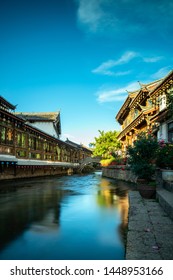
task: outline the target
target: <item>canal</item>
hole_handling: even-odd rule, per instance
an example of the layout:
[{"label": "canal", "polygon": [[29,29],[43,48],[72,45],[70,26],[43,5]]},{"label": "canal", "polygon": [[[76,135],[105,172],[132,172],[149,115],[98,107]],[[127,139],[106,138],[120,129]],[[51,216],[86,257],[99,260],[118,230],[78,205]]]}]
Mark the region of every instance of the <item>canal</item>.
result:
[{"label": "canal", "polygon": [[101,172],[95,172],[94,174],[57,177],[32,179],[10,183],[1,184],[0,201],[0,259],[3,260],[45,260],[120,260],[124,259],[125,250],[124,241],[124,234],[127,228],[128,214],[128,184],[101,177]]}]

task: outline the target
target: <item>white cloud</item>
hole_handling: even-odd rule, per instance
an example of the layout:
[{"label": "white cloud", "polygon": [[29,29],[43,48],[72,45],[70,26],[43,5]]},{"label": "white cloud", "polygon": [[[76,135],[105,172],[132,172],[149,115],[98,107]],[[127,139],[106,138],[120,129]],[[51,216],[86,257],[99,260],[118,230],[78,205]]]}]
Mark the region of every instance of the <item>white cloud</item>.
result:
[{"label": "white cloud", "polygon": [[137,58],[143,62],[148,63],[154,63],[159,61],[164,58],[160,56],[146,57],[144,57],[138,53],[133,51],[126,51],[119,59],[115,60],[109,60],[103,63],[93,70],[92,69],[92,73],[105,75],[110,76],[121,76],[130,74],[132,71],[133,70],[117,71],[110,70],[113,68],[117,66],[123,65],[128,63],[132,60],[136,58]]},{"label": "white cloud", "polygon": [[116,101],[120,101],[125,100],[125,99],[127,96],[127,91],[133,91],[139,89],[139,84],[137,82],[133,82],[127,85],[127,86],[116,89],[108,90],[101,90],[96,93],[97,97],[97,101],[100,103],[111,102]]},{"label": "white cloud", "polygon": [[121,71],[115,72],[108,70],[104,69],[106,70],[98,70],[97,72],[97,68],[95,72],[94,70],[91,72],[101,74],[109,76],[123,76],[127,75],[131,73],[131,70],[125,71]]},{"label": "white cloud", "polygon": [[138,53],[132,51],[128,51],[124,53],[120,58],[120,59],[117,60],[115,65],[119,65],[127,63],[134,58],[138,56]]},{"label": "white cloud", "polygon": [[164,58],[162,56],[158,56],[156,57],[147,57],[143,58],[143,61],[147,63],[152,63],[160,61],[160,60]]},{"label": "white cloud", "polygon": [[74,0],[77,4],[77,15],[79,24],[84,27],[86,31],[93,33],[99,33],[107,35],[115,36],[116,33],[126,38],[127,34],[136,35],[136,33],[140,35],[144,35],[148,36],[148,32],[155,31],[155,34],[161,33],[161,31],[165,30],[172,33],[172,17],[173,13],[172,10],[173,5],[171,0],[159,0],[155,1],[145,0],[139,0],[137,5],[135,0]]},{"label": "white cloud", "polygon": [[131,60],[138,56],[139,56],[138,53],[131,51],[127,51],[117,60],[109,60],[105,62],[104,62],[99,66],[95,69],[91,71],[94,73],[106,75],[113,76],[120,76],[129,74],[131,72],[130,70],[126,71],[122,71],[116,72],[108,70],[116,66],[128,63]]},{"label": "white cloud", "polygon": [[154,78],[152,79],[158,79],[162,78],[168,74],[171,69],[171,67],[169,66],[165,67],[164,67],[160,69],[150,77]]},{"label": "white cloud", "polygon": [[79,7],[78,5],[78,10],[77,15],[78,13],[78,18],[79,22],[89,27],[90,31],[94,32],[97,31],[99,25],[101,20],[104,17],[104,13],[102,9],[101,10],[100,1],[98,0],[89,0],[91,1],[85,0],[77,0]]},{"label": "white cloud", "polygon": [[[96,94],[98,103],[114,102],[119,101],[123,101],[126,99],[127,95],[126,91],[131,92],[132,92],[139,89],[140,87],[138,82],[133,82],[129,84],[128,84],[125,86],[120,88],[114,89],[103,89],[99,90]],[[162,78],[168,74],[171,69],[171,67],[167,66],[169,67],[164,67],[160,69],[155,73],[152,75],[151,76],[152,79],[158,79]]]}]

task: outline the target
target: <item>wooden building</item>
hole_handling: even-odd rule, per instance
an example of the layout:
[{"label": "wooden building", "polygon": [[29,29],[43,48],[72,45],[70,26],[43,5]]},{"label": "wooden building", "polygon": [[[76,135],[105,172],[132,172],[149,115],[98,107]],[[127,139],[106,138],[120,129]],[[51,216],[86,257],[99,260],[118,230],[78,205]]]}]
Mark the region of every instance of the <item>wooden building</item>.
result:
[{"label": "wooden building", "polygon": [[173,70],[167,76],[162,79],[152,82],[148,84],[140,84],[140,89],[132,92],[129,92],[128,96],[116,116],[116,120],[118,121],[121,126],[121,131],[118,137],[122,144],[122,151],[125,152],[128,145],[133,145],[133,141],[136,139],[138,132],[149,130],[156,134],[158,139],[163,139],[167,141],[173,142],[173,116],[170,111],[169,100],[173,93]]},{"label": "wooden building", "polygon": [[60,137],[61,131],[60,112],[56,112],[36,113],[27,113],[24,112],[20,113],[15,113],[17,116],[24,119],[26,124],[27,124],[45,132],[50,135],[54,137],[59,139]]},{"label": "wooden building", "polygon": [[65,142],[73,147],[73,149],[77,149],[76,150],[77,155],[76,155],[79,161],[81,161],[85,159],[86,157],[90,157],[92,153],[92,150],[86,147],[82,144],[78,144],[74,142],[71,141],[67,138]]},{"label": "wooden building", "polygon": [[[58,133],[55,137],[36,127],[28,123],[28,119],[22,115],[13,113],[16,107],[0,96],[0,179],[8,179],[16,177],[27,177],[48,175],[61,174],[66,174],[69,168],[73,169],[77,168],[81,159],[80,154],[81,150],[78,146],[74,147],[69,143],[62,141],[58,138],[60,130],[60,116],[57,116],[59,121],[55,126]],[[92,153],[88,148],[83,151],[83,158],[88,157],[88,155]]]}]

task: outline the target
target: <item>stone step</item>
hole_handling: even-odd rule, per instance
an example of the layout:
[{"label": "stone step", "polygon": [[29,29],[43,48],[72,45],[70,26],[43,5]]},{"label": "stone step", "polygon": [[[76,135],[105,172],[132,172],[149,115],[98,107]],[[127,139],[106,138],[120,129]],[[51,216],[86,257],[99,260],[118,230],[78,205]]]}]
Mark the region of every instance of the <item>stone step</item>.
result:
[{"label": "stone step", "polygon": [[159,203],[163,209],[169,216],[173,221],[173,193],[168,191],[169,190],[163,189],[158,189],[156,193],[156,199],[158,199]]},{"label": "stone step", "polygon": [[171,192],[173,192],[173,182],[169,181],[164,181],[163,179],[163,187],[167,190]]}]

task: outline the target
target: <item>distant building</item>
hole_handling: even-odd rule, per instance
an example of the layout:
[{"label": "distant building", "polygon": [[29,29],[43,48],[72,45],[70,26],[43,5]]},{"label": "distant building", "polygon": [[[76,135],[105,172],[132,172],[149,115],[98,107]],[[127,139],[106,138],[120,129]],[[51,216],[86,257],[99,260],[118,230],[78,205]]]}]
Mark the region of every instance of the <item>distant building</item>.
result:
[{"label": "distant building", "polygon": [[78,144],[74,142],[71,141],[67,138],[65,142],[70,145],[77,150],[79,154],[78,156],[80,160],[82,160],[87,157],[91,157],[92,153],[92,150],[82,144]]},{"label": "distant building", "polygon": [[158,139],[163,139],[166,141],[173,142],[173,114],[170,114],[169,98],[173,93],[173,70],[167,76],[162,79],[153,82],[148,84],[144,84],[140,83],[140,89],[132,92],[129,92],[128,96],[116,116],[116,120],[118,121],[121,126],[121,131],[118,137],[122,144],[122,150],[125,152],[128,145],[132,145],[134,140],[137,138],[137,134],[142,131],[150,130],[156,135]]},{"label": "distant building", "polygon": [[59,138],[61,133],[61,127],[60,116],[60,112],[38,113],[27,113],[23,112],[21,113],[15,113],[17,116],[25,120],[26,124],[28,124],[41,130],[54,137]]}]

